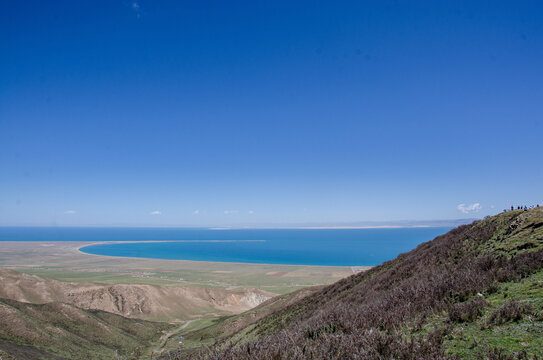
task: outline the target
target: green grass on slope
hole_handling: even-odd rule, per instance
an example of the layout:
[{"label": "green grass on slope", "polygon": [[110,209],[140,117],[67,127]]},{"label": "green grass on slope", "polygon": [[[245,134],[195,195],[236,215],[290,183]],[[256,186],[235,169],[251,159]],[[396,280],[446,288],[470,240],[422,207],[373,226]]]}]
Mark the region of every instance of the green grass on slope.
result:
[{"label": "green grass on slope", "polygon": [[0,299],[0,351],[9,354],[15,358],[20,359],[135,359],[141,358],[151,344],[157,341],[164,331],[171,326],[167,324],[125,318],[114,314],[100,311],[87,311],[68,305],[60,303],[54,303],[39,305],[18,302],[11,300]]},{"label": "green grass on slope", "polygon": [[539,208],[528,211],[519,210],[511,211],[482,221],[476,226],[487,226],[489,222],[496,226],[496,230],[493,237],[488,241],[481,245],[481,250],[487,253],[491,253],[495,255],[504,255],[510,257],[521,253],[540,250],[543,246],[543,208]]},{"label": "green grass on slope", "polygon": [[[486,303],[473,321],[457,322],[451,321],[448,312],[436,315],[432,320],[424,326],[424,333],[428,332],[437,327],[444,327],[453,325],[444,343],[448,354],[465,359],[478,359],[489,351],[504,350],[504,354],[517,354],[517,356],[543,356],[543,269],[533,274],[517,282],[496,283],[492,293],[483,293],[474,297],[483,299]],[[543,248],[543,212],[540,208],[533,211],[513,211],[480,222],[475,226],[488,226],[489,221],[496,225],[496,232],[490,240],[481,245],[482,252],[510,258],[522,253],[537,251]],[[498,310],[511,301],[519,304],[524,310],[519,318],[497,323],[492,321],[492,315],[497,314]],[[468,303],[471,299],[462,304]]]},{"label": "green grass on slope", "polygon": [[[426,334],[437,328],[445,328],[449,326],[448,334],[445,338],[444,344],[447,354],[464,359],[478,359],[491,349],[503,349],[507,353],[512,354],[525,352],[529,356],[543,356],[543,269],[519,282],[501,283],[494,293],[478,295],[474,298],[482,298],[486,303],[473,321],[451,321],[449,312],[445,311],[432,317],[423,327],[420,333]],[[492,322],[493,316],[501,308],[511,301],[516,303],[525,308],[518,319],[512,319],[502,318],[503,323]],[[458,305],[463,305],[474,299],[471,299]],[[412,334],[420,334],[416,330]]]}]

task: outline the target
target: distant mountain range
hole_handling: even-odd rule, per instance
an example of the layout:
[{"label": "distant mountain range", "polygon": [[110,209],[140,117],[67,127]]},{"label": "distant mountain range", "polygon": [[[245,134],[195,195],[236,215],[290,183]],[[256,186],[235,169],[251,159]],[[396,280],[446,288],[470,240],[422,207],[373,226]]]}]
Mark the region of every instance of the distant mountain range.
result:
[{"label": "distant mountain range", "polygon": [[246,226],[242,226],[238,227],[234,226],[221,228],[219,229],[232,228],[290,228],[294,229],[296,228],[317,229],[321,228],[332,229],[353,228],[351,229],[362,228],[398,228],[421,227],[454,227],[471,223],[479,219],[473,218],[465,218],[463,219],[426,220],[413,220],[391,221],[364,221],[342,222],[317,222],[295,223],[279,223],[257,224]]}]

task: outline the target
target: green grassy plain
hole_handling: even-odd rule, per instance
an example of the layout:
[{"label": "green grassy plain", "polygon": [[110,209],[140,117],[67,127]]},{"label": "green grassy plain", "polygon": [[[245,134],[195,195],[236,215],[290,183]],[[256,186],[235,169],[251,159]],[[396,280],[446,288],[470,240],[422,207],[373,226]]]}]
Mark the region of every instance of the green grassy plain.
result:
[{"label": "green grassy plain", "polygon": [[140,284],[182,286],[215,287],[232,289],[252,287],[278,294],[284,294],[308,286],[330,284],[363,268],[311,266],[251,264],[208,262],[113,257],[87,254],[78,251],[79,247],[91,244],[82,242],[1,242],[2,251],[0,257],[0,267],[34,275],[44,276],[63,281],[76,282],[90,282],[102,284]]}]

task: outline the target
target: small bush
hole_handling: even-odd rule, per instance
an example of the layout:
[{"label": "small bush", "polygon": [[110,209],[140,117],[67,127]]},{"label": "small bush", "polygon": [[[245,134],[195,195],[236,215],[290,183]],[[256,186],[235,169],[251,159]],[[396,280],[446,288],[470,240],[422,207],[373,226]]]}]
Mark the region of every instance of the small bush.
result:
[{"label": "small bush", "polygon": [[492,282],[494,283],[490,284],[486,290],[486,294],[490,295],[495,293],[499,291],[499,286],[496,282]]},{"label": "small bush", "polygon": [[489,319],[489,323],[497,325],[503,324],[510,321],[517,321],[521,319],[523,315],[528,313],[531,311],[531,307],[529,305],[510,300],[502,306],[494,311],[491,315]]},{"label": "small bush", "polygon": [[483,310],[488,304],[485,300],[480,297],[477,297],[466,303],[451,306],[448,311],[449,319],[452,322],[458,323],[467,322],[471,322],[475,320],[483,314]]},{"label": "small bush", "polygon": [[502,348],[494,347],[490,347],[485,350],[477,353],[477,359],[482,360],[536,360],[539,358],[536,356],[531,357],[524,351],[513,353],[509,353]]},{"label": "small bush", "polygon": [[310,328],[306,329],[305,333],[305,337],[308,339],[316,339],[323,333],[329,334],[334,333],[338,330],[338,326],[335,324],[331,323],[319,329],[312,329]]}]

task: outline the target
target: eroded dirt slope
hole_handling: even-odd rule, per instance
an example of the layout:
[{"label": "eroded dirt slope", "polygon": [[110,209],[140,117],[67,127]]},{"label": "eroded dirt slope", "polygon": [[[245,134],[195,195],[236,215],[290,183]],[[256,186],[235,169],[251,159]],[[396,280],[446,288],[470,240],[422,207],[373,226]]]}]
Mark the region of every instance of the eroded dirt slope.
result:
[{"label": "eroded dirt slope", "polygon": [[248,310],[271,298],[274,294],[256,289],[230,290],[215,288],[161,286],[132,284],[104,285],[89,283],[76,283],[64,282],[48,278],[25,274],[9,270],[0,270],[0,297],[28,303],[41,304],[53,302],[60,302],[70,304],[84,309],[101,310],[133,318],[164,320],[186,319],[192,315],[218,312],[223,313],[237,313]]}]

